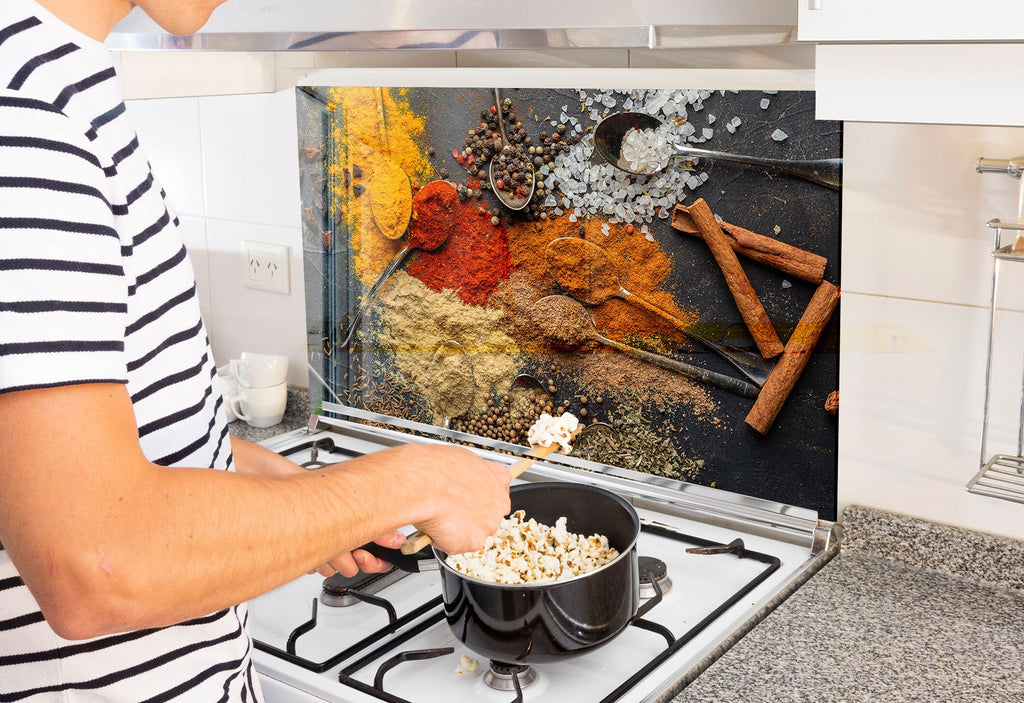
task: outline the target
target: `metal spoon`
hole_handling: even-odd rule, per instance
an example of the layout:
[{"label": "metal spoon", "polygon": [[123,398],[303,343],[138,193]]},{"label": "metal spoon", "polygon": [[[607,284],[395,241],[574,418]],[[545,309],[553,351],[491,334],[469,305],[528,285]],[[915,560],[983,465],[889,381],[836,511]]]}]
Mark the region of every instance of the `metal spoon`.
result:
[{"label": "metal spoon", "polygon": [[[408,176],[402,168],[392,160],[385,119],[382,87],[377,87],[378,129],[383,155],[377,171],[371,175],[369,191],[371,211],[375,224],[386,239],[399,239],[405,232],[412,213],[412,199],[411,184]],[[393,189],[384,189],[379,186],[382,182],[403,183],[404,187]],[[387,176],[378,180],[377,176],[387,171]],[[379,187],[373,187],[376,180]]]},{"label": "metal spoon", "polygon": [[[367,292],[352,308],[347,314],[341,327],[345,332],[344,340],[340,342],[341,346],[348,346],[361,320],[364,311],[369,305],[385,281],[398,269],[413,250],[432,251],[440,247],[446,240],[430,242],[431,246],[415,245],[409,241],[396,255],[376,280]],[[456,188],[447,181],[439,181],[449,186],[454,194]]]},{"label": "metal spoon", "polygon": [[552,295],[539,299],[535,305],[539,311],[543,311],[545,319],[557,321],[563,331],[576,330],[577,334],[572,341],[581,341],[583,335],[587,336],[587,341],[599,343],[636,357],[646,362],[660,366],[700,382],[749,398],[756,398],[760,389],[754,385],[728,375],[704,369],[673,359],[645,351],[603,336],[596,328],[593,318],[577,300],[563,295]]},{"label": "metal spoon", "polygon": [[[792,175],[837,190],[842,187],[842,158],[811,160],[804,161],[759,157],[671,144],[674,156],[710,159],[760,167]],[[595,150],[609,163],[621,170],[638,175],[645,175],[629,169],[628,164],[621,159],[621,147],[624,136],[632,129],[657,129],[663,123],[658,118],[643,113],[626,112],[608,116],[596,128],[594,138]]]},{"label": "metal spoon", "polygon": [[491,190],[502,204],[509,209],[516,211],[524,209],[529,203],[532,198],[535,187],[535,171],[532,163],[527,161],[530,176],[529,185],[529,192],[524,196],[516,196],[504,189],[498,188],[496,175],[496,163],[503,159],[502,155],[508,150],[515,149],[509,142],[507,138],[502,113],[502,101],[499,88],[493,88],[496,108],[496,114],[503,147],[502,152],[491,159],[488,170],[488,174]]},{"label": "metal spoon", "polygon": [[[453,339],[441,343],[435,351],[431,361],[433,376],[431,392],[434,408],[443,415],[443,428],[449,428],[451,420],[464,414],[469,410],[473,403],[475,386],[475,378],[470,358],[461,344]],[[459,394],[460,389],[467,391]]]},{"label": "metal spoon", "polygon": [[774,366],[774,362],[764,359],[760,355],[730,347],[709,338],[687,325],[670,313],[625,289],[620,282],[614,264],[603,249],[592,243],[576,237],[563,237],[552,240],[547,246],[546,253],[550,267],[557,282],[574,298],[589,305],[598,305],[613,297],[617,297],[651,312],[670,322],[688,337],[704,345],[727,360],[759,388],[763,385]]}]

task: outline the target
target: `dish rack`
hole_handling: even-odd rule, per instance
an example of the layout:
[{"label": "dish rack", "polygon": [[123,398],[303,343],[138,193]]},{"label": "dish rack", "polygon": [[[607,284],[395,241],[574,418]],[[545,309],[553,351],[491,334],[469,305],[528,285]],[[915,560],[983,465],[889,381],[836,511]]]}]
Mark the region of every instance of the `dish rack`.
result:
[{"label": "dish rack", "polygon": [[[1002,262],[1024,263],[1024,156],[1010,159],[980,158],[975,166],[978,173],[1004,173],[1020,181],[1017,223],[1004,222],[996,217],[985,224],[994,231],[992,282],[990,301],[983,418],[980,453],[980,469],[968,483],[966,487],[970,493],[999,498],[1024,504],[1024,380],[1022,384],[1016,455],[998,454],[988,455],[988,437],[991,393],[997,293],[999,272]],[[1002,241],[1004,231],[1015,233],[1014,241],[1004,245]]]}]

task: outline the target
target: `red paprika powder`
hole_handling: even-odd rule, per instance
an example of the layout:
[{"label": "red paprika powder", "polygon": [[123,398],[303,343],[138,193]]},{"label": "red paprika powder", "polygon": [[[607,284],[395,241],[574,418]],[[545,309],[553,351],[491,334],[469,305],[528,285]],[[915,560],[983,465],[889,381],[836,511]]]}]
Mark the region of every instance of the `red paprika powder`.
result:
[{"label": "red paprika powder", "polygon": [[457,191],[451,183],[441,180],[436,180],[427,184],[417,192],[412,201],[412,218],[408,230],[408,246],[425,251],[432,251],[442,245],[450,235],[456,223],[451,211],[458,201]]},{"label": "red paprika powder", "polygon": [[[417,225],[426,228],[450,228],[450,233],[444,243],[434,251],[420,251],[417,259],[407,271],[434,291],[446,289],[455,291],[465,303],[484,306],[500,282],[509,276],[509,256],[507,235],[504,227],[492,224],[490,215],[481,212],[474,201],[459,202],[457,197],[448,213],[442,209],[417,211]],[[427,223],[429,217],[443,218],[444,222]]]}]

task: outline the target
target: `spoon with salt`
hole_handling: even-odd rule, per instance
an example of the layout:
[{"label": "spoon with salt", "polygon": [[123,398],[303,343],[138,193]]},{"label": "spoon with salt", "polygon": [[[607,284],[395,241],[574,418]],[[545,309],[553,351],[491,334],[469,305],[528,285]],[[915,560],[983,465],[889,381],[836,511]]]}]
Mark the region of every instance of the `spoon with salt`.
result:
[{"label": "spoon with salt", "polygon": [[[533,164],[520,148],[512,146],[507,139],[502,110],[503,105],[499,88],[493,88],[496,107],[496,114],[501,138],[502,148],[490,161],[488,169],[488,174],[491,190],[502,204],[511,210],[518,211],[524,209],[529,203],[534,193],[536,177]],[[527,180],[524,187],[516,188],[515,192],[511,192],[510,184],[506,184],[497,174],[513,161],[517,152],[526,159],[527,175]]]},{"label": "spoon with salt", "polygon": [[396,255],[376,280],[367,292],[346,315],[346,321],[340,328],[345,331],[341,346],[348,346],[361,320],[363,312],[369,305],[385,281],[398,269],[413,250],[430,251],[436,250],[448,239],[456,224],[450,214],[452,208],[458,197],[456,189],[449,181],[436,180],[427,184],[417,192],[412,202],[414,210],[427,206],[436,207],[438,212],[447,213],[447,218],[412,219],[407,229],[409,235],[405,245]]},{"label": "spoon with salt", "polygon": [[755,385],[728,375],[708,370],[657,354],[647,352],[606,337],[597,330],[593,318],[580,302],[564,295],[550,295],[535,302],[536,322],[542,333],[555,344],[567,349],[575,349],[594,344],[605,345],[649,363],[665,368],[697,381],[749,398],[756,398],[760,389]]},{"label": "spoon with salt", "polygon": [[607,116],[597,127],[594,134],[594,147],[604,160],[619,169],[635,175],[643,175],[663,171],[671,157],[703,158],[761,167],[798,177],[832,189],[840,189],[842,185],[842,158],[807,160],[774,159],[698,148],[669,143],[665,145],[666,152],[662,155],[666,165],[654,170],[641,171],[640,167],[622,156],[623,141],[632,130],[657,130],[664,124],[656,117],[638,112],[624,112]]},{"label": "spoon with salt", "polygon": [[636,305],[668,321],[688,337],[701,343],[727,360],[759,388],[763,385],[775,364],[758,355],[730,347],[709,338],[685,324],[672,314],[624,288],[620,282],[615,265],[605,251],[597,245],[577,237],[561,237],[553,240],[546,246],[546,254],[549,266],[556,280],[567,293],[577,300],[590,305],[598,305],[615,296]]}]

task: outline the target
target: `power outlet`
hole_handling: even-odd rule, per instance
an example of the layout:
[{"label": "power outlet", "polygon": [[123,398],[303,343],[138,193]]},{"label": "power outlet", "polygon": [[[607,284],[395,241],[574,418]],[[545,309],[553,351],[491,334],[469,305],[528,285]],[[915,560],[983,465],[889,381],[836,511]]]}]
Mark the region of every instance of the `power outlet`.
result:
[{"label": "power outlet", "polygon": [[246,287],[285,294],[290,294],[290,279],[289,248],[285,246],[259,242],[243,241],[243,280]]}]

